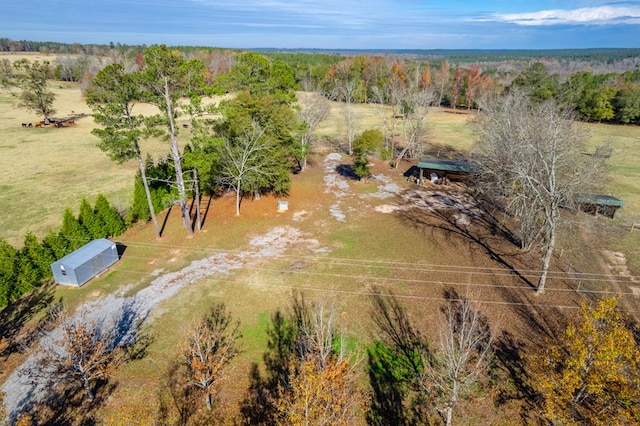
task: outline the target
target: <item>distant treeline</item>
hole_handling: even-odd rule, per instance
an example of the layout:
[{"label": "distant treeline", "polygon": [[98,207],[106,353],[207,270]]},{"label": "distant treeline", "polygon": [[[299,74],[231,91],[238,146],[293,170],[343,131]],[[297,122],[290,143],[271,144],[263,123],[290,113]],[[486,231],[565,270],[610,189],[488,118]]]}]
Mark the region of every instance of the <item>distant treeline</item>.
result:
[{"label": "distant treeline", "polygon": [[640,56],[640,48],[601,48],[579,49],[555,49],[535,50],[519,49],[515,50],[507,49],[366,49],[265,49],[252,49],[267,54],[296,54],[296,53],[325,55],[342,57],[347,56],[360,56],[364,55],[401,57],[411,59],[424,59],[434,61],[447,59],[450,63],[485,62],[542,59],[553,59],[560,60],[611,63]]},{"label": "distant treeline", "polygon": [[[640,48],[598,48],[576,49],[544,49],[540,50],[520,49],[310,49],[301,48],[296,49],[256,48],[246,50],[264,53],[269,56],[278,57],[282,60],[289,59],[299,63],[310,62],[310,56],[323,56],[326,61],[333,62],[339,57],[368,55],[375,56],[391,56],[412,59],[441,60],[447,59],[450,63],[485,62],[542,59],[549,59],[573,61],[598,62],[608,64],[623,60],[640,56]],[[0,52],[73,53],[91,53],[96,50],[110,49],[143,51],[147,45],[130,45],[111,42],[107,44],[95,44],[65,43],[46,41],[13,40],[8,38],[0,38]],[[169,46],[186,53],[205,50],[241,50],[209,46],[182,46]],[[316,57],[312,62],[317,64]]]},{"label": "distant treeline", "polygon": [[[640,48],[608,48],[540,50],[448,50],[442,49],[420,50],[399,49],[393,50],[255,49],[251,52],[202,46],[172,46],[171,50],[201,61],[207,69],[207,79],[215,83],[216,92],[221,93],[230,90],[227,80],[239,57],[246,53],[252,53],[267,58],[269,64],[287,67],[292,72],[298,89],[319,92],[334,100],[343,100],[340,94],[346,83],[352,84],[351,101],[361,103],[398,103],[399,88],[415,85],[415,78],[422,79],[415,88],[429,89],[438,93],[435,105],[471,109],[477,108],[482,98],[518,86],[524,89],[537,101],[556,99],[577,112],[582,120],[640,125]],[[61,80],[79,82],[81,90],[85,90],[96,73],[110,63],[121,62],[127,71],[133,71],[142,65],[144,45],[123,45],[118,43],[105,45],[88,45],[51,42],[16,41],[0,37],[0,51],[53,53],[58,55],[51,67],[51,77]]]}]

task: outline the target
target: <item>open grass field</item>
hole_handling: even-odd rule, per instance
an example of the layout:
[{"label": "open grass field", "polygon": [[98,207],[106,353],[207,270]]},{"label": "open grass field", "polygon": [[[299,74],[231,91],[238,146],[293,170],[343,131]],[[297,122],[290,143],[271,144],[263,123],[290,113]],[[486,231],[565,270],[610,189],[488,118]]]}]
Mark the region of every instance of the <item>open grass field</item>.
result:
[{"label": "open grass field", "polygon": [[[171,298],[158,304],[144,328],[152,339],[144,357],[126,364],[117,372],[115,389],[97,415],[107,424],[143,424],[154,417],[156,396],[165,370],[187,325],[215,302],[224,302],[241,324],[243,353],[233,362],[224,395],[225,407],[232,413],[248,386],[250,364],[259,361],[265,347],[268,318],[277,309],[285,309],[292,290],[302,290],[310,300],[323,300],[337,311],[341,329],[359,350],[375,336],[370,318],[372,284],[398,295],[414,321],[428,335],[435,337],[445,290],[453,289],[479,302],[498,336],[508,335],[525,345],[539,344],[574,312],[586,289],[604,294],[623,293],[627,309],[637,309],[632,282],[619,283],[600,251],[606,249],[625,253],[633,276],[640,272],[639,231],[629,232],[629,224],[640,221],[640,171],[637,166],[640,153],[640,127],[589,125],[593,135],[588,146],[613,145],[611,181],[607,183],[610,193],[626,201],[614,220],[582,214],[572,217],[573,229],[561,239],[545,295],[534,297],[530,283],[535,283],[538,261],[534,255],[524,254],[480,220],[462,228],[455,220],[456,209],[409,209],[416,186],[401,175],[412,164],[408,162],[393,170],[384,162],[375,162],[374,174],[385,177],[364,183],[348,179],[342,194],[327,187],[326,154],[332,151],[332,144],[324,143],[310,159],[308,170],[294,176],[288,212],[277,212],[275,197],[243,201],[240,218],[234,215],[233,197],[222,197],[211,201],[202,232],[187,239],[176,210],[160,213],[159,220],[167,219],[162,239],[154,240],[152,226],[138,225],[117,240],[126,246],[123,258],[105,275],[78,289],[60,287],[50,290],[54,299],[62,298],[70,308],[106,296],[126,287],[131,294],[150,285],[156,276],[186,268],[191,262],[218,253],[243,259],[243,267],[224,273],[213,273],[182,286]],[[0,177],[1,236],[17,246],[28,229],[40,236],[60,225],[63,208],[77,208],[81,199],[104,193],[114,205],[126,206],[130,201],[136,164],[113,164],[95,145],[91,116],[84,117],[72,128],[23,129],[20,122],[39,121],[39,117],[16,109],[4,94],[0,99],[0,145],[2,173]],[[466,123],[470,116],[437,109],[430,114],[428,138],[435,153],[471,149],[473,138]],[[517,400],[496,407],[492,398],[480,398],[473,407],[462,408],[460,424],[512,424],[509,419],[517,418]],[[265,259],[257,256],[251,240],[278,227],[295,228],[302,236],[279,254]],[[56,84],[58,116],[89,112],[75,86]],[[318,138],[334,142],[342,137],[339,106],[333,104],[332,118],[318,129]],[[358,106],[359,131],[377,127],[378,115],[374,106]],[[394,184],[399,190],[387,198],[379,195],[382,184]],[[17,366],[26,354],[16,353],[3,362],[5,366]],[[446,192],[464,194],[464,187],[452,184]],[[163,144],[149,144],[151,152],[164,152]],[[339,163],[350,164],[350,158],[343,157]],[[335,213],[336,208],[345,216],[340,220]]]},{"label": "open grass field", "polygon": [[[90,134],[95,125],[81,93],[76,84],[57,82],[50,85],[56,95],[55,112],[52,117],[60,119],[74,118],[76,125],[65,128],[50,126],[40,128],[23,128],[22,123],[38,123],[42,118],[33,113],[18,108],[16,99],[0,91],[0,203],[3,213],[0,217],[0,236],[15,246],[21,246],[25,235],[29,230],[42,239],[49,230],[57,230],[61,226],[63,209],[70,208],[77,214],[81,199],[86,198],[92,203],[97,195],[102,193],[118,208],[126,209],[132,203],[133,191],[133,179],[137,171],[137,163],[133,161],[120,165],[112,161],[97,146],[98,138]],[[143,149],[151,155],[167,155],[169,144],[151,140],[143,144]],[[147,106],[140,105],[141,114],[152,110]]]}]

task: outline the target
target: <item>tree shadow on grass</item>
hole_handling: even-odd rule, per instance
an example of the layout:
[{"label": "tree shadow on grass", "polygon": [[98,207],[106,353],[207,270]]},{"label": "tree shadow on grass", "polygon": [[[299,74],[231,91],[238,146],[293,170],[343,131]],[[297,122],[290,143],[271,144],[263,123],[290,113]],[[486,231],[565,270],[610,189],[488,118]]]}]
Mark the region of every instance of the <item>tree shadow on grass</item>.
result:
[{"label": "tree shadow on grass", "polygon": [[[208,196],[207,198],[206,196],[206,203],[204,203],[204,213],[201,213],[201,215],[200,219],[201,221],[200,226],[201,230],[204,226],[206,222],[208,214],[210,210],[213,197],[212,196]],[[193,226],[197,226],[197,216],[193,218],[193,222],[194,220]],[[202,211],[203,205],[202,201],[200,207]]]},{"label": "tree shadow on grass", "polygon": [[[460,243],[474,250],[480,250],[500,268],[511,275],[524,286],[498,284],[490,275],[486,284],[501,294],[503,302],[511,306],[513,312],[519,316],[527,326],[532,339],[536,344],[542,344],[545,337],[553,338],[565,322],[566,317],[561,307],[546,303],[537,297],[535,292],[537,276],[536,267],[527,266],[533,261],[531,256],[519,250],[520,241],[495,215],[496,208],[486,200],[468,195],[473,201],[473,205],[461,209],[460,204],[450,203],[448,207],[446,201],[447,194],[443,193],[431,195],[432,198],[440,198],[438,205],[447,207],[426,209],[416,208],[406,208],[399,213],[401,219],[419,231],[434,233],[438,231],[438,236],[445,239],[453,247]],[[461,216],[468,216],[468,220],[461,220]]]},{"label": "tree shadow on grass", "polygon": [[[489,258],[508,271],[520,281],[533,289],[535,286],[530,278],[519,270],[515,259],[522,254],[517,251],[519,240],[494,216],[482,207],[481,201],[472,198],[470,194],[466,194],[473,203],[473,206],[462,206],[449,196],[447,192],[443,190],[443,192],[429,195],[426,191],[424,197],[431,198],[427,202],[433,201],[430,208],[420,208],[415,205],[411,205],[411,201],[406,202],[398,214],[402,221],[419,231],[425,233],[432,233],[439,230],[441,235],[453,246],[462,242],[475,249],[481,249]],[[508,250],[504,243],[506,241],[510,243]]]},{"label": "tree shadow on grass", "polygon": [[164,231],[168,221],[173,205],[171,205],[167,210],[161,227],[159,232],[161,237],[164,233]]},{"label": "tree shadow on grass", "polygon": [[491,379],[498,385],[493,402],[496,407],[502,407],[514,403],[520,407],[521,424],[537,424],[536,413],[539,408],[538,404],[539,400],[538,395],[530,385],[525,355],[531,350],[523,342],[508,331],[504,331],[495,339],[494,346],[495,359],[490,372]]},{"label": "tree shadow on grass", "polygon": [[7,357],[12,354],[26,349],[29,345],[40,333],[38,325],[34,325],[27,331],[28,325],[35,315],[49,307],[53,303],[54,297],[55,285],[53,282],[49,282],[27,294],[4,308],[0,313],[0,350],[0,357]]},{"label": "tree shadow on grass", "polygon": [[[510,311],[522,320],[520,325],[514,323],[512,327],[515,331],[504,331],[496,340],[494,344],[496,356],[493,371],[495,382],[500,384],[494,403],[499,406],[514,402],[521,406],[522,423],[536,422],[535,418],[537,396],[528,383],[525,353],[535,350],[563,331],[567,321],[567,312],[558,300],[540,299],[534,291],[537,277],[535,268],[526,266],[532,262],[532,258],[519,250],[520,241],[496,218],[495,212],[499,210],[487,204],[486,200],[476,199],[474,205],[479,210],[474,214],[470,209],[464,213],[472,217],[470,223],[460,220],[459,212],[451,206],[440,209],[423,209],[407,205],[398,214],[403,221],[420,232],[433,234],[436,240],[444,238],[451,246],[462,245],[482,252],[502,269],[515,278],[515,283],[520,283],[525,285],[502,284],[491,276],[487,279],[487,285],[493,289],[500,298],[500,302],[508,305]],[[574,296],[563,296],[563,300],[573,306]],[[437,193],[430,197],[438,197]]]},{"label": "tree shadow on grass", "polygon": [[360,181],[360,178],[355,172],[352,165],[348,164],[340,164],[336,166],[336,172],[341,176],[347,179]]},{"label": "tree shadow on grass", "polygon": [[265,375],[263,376],[257,363],[252,364],[250,375],[250,384],[247,394],[241,404],[240,410],[243,418],[243,424],[251,425],[272,424],[278,419],[278,411],[274,402],[279,398],[282,391],[289,386],[289,376],[291,364],[291,356],[294,350],[295,340],[295,327],[280,309],[271,315],[271,323],[267,333],[269,337],[267,349],[263,355],[263,360],[265,368]]},{"label": "tree shadow on grass", "polygon": [[425,399],[425,395],[417,387],[416,381],[422,372],[424,359],[431,359],[431,352],[426,340],[413,325],[404,307],[392,293],[383,294],[379,288],[373,287],[371,291],[373,306],[371,314],[378,337],[367,349],[367,370],[372,393],[366,422],[371,425],[400,425],[429,424],[428,410],[430,406]]},{"label": "tree shadow on grass", "polygon": [[95,397],[93,401],[90,401],[81,387],[57,386],[50,387],[49,391],[44,399],[28,407],[25,412],[31,416],[32,420],[32,424],[36,424],[45,426],[74,425],[91,426],[101,424],[95,413],[101,408],[113,393],[117,387],[117,382],[100,381],[95,385]]}]

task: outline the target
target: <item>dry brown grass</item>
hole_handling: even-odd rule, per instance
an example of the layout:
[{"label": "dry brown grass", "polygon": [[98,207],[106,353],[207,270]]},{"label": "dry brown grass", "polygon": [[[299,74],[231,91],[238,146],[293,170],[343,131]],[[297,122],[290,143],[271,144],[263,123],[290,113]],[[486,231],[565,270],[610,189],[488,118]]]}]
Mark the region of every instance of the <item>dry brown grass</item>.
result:
[{"label": "dry brown grass", "polygon": [[[436,214],[383,214],[374,212],[374,205],[398,201],[367,199],[358,196],[371,192],[371,183],[348,182],[355,195],[342,200],[348,220],[339,223],[328,212],[335,199],[324,193],[321,155],[313,155],[305,172],[294,177],[289,212],[277,213],[273,196],[243,203],[241,217],[235,217],[232,197],[213,200],[203,232],[187,239],[175,209],[170,213],[162,240],[155,241],[151,226],[137,225],[118,240],[127,246],[124,257],[108,274],[79,289],[59,288],[55,297],[63,297],[71,306],[106,295],[129,284],[139,288],[151,282],[153,271],[162,268],[166,271],[177,271],[191,261],[220,250],[235,252],[247,249],[249,239],[279,225],[292,225],[330,249],[329,253],[311,255],[305,247],[297,247],[272,260],[225,275],[215,275],[186,286],[154,312],[149,332],[155,337],[145,358],[129,363],[118,371],[116,390],[99,413],[100,419],[118,418],[119,413],[129,413],[133,404],[145,415],[153,416],[153,402],[168,360],[175,354],[178,341],[188,323],[217,301],[224,301],[242,324],[244,353],[235,361],[225,393],[228,406],[234,408],[247,386],[249,364],[260,359],[265,343],[265,324],[271,312],[286,307],[289,294],[295,289],[304,290],[310,299],[323,299],[334,304],[346,333],[357,343],[366,343],[372,336],[368,292],[372,283],[400,294],[411,315],[427,333],[435,333],[443,291],[452,285],[462,294],[470,290],[475,298],[483,301],[493,326],[518,338],[536,340],[562,323],[580,298],[566,272],[574,270],[569,255],[553,264],[558,274],[549,280],[547,296],[533,297],[531,288],[509,273],[504,262],[526,275],[537,269],[537,262],[486,230],[467,235]],[[64,207],[77,207],[81,198],[102,192],[113,202],[125,204],[129,201],[135,165],[117,166],[95,147],[96,139],[89,133],[93,125],[90,116],[78,121],[77,127],[64,129],[22,129],[19,123],[38,118],[14,108],[6,97],[0,98],[0,126],[3,174],[0,195],[4,213],[0,226],[4,237],[19,241],[27,230],[42,232],[59,226]],[[473,140],[466,124],[468,116],[437,109],[431,113],[429,140],[442,149],[468,150]],[[69,84],[53,87],[59,95],[60,115],[88,111],[78,91]],[[341,139],[342,132],[339,107],[333,104],[333,119],[324,123],[318,133],[321,138]],[[374,172],[387,174],[398,186],[412,188],[402,175],[407,166],[393,171],[383,162],[376,163]],[[358,106],[362,129],[376,127],[379,117],[374,105]],[[612,136],[630,150],[637,127]],[[487,420],[480,409],[470,413],[467,422],[481,424]],[[584,271],[600,273],[599,265],[585,261]],[[456,267],[456,272],[435,272],[433,265]],[[468,272],[489,268],[483,279]],[[514,410],[505,413],[503,418],[518,418]],[[293,221],[294,215],[304,211],[303,220]],[[153,149],[164,150],[159,143]],[[319,147],[321,152],[332,148]]]},{"label": "dry brown grass", "polygon": [[[445,149],[449,148],[464,152],[471,149],[473,142],[473,136],[470,128],[467,124],[469,120],[473,118],[473,114],[469,114],[465,111],[455,111],[443,108],[432,108],[428,114],[426,122],[426,133],[425,138],[427,142]],[[357,132],[359,133],[365,130],[382,130],[383,114],[389,114],[389,107],[372,104],[352,105],[356,119]],[[316,132],[316,137],[321,140],[337,141],[345,139],[346,131],[343,115],[343,104],[336,102],[331,102],[331,113],[329,119],[320,124]],[[401,141],[401,120],[396,120],[395,132],[397,141]]]},{"label": "dry brown grass", "polygon": [[[56,230],[60,227],[64,208],[70,208],[77,213],[81,198],[87,198],[91,203],[98,194],[104,194],[116,207],[126,209],[132,202],[133,178],[137,171],[137,164],[134,160],[121,165],[112,162],[97,146],[98,139],[90,133],[95,125],[81,93],[76,84],[57,82],[49,84],[56,97],[54,118],[63,119],[74,118],[76,125],[60,129],[50,125],[43,128],[22,128],[21,123],[37,123],[43,118],[34,113],[18,108],[16,99],[0,91],[0,170],[0,203],[3,207],[3,213],[0,217],[0,236],[15,246],[21,246],[25,234],[29,231],[42,239],[49,230]],[[143,142],[142,149],[154,156],[168,154],[168,143],[151,140]],[[155,108],[140,104],[134,107],[134,112],[149,114],[155,112]],[[183,131],[182,137],[185,142],[189,132]]]},{"label": "dry brown grass", "polygon": [[[150,268],[163,267],[175,271],[191,260],[219,250],[234,252],[248,250],[248,240],[277,226],[292,225],[331,250],[327,253],[313,254],[303,245],[293,247],[281,256],[222,275],[214,275],[185,287],[155,311],[150,329],[154,339],[145,358],[125,365],[117,374],[118,387],[99,416],[109,419],[133,401],[153,412],[153,405],[143,402],[153,400],[162,379],[167,363],[176,352],[179,339],[190,322],[216,302],[224,302],[242,325],[244,351],[234,362],[223,395],[227,408],[234,410],[249,384],[248,374],[251,363],[259,361],[266,342],[265,327],[270,314],[277,309],[286,309],[291,291],[303,290],[309,300],[323,300],[336,309],[342,329],[359,350],[374,336],[370,315],[371,301],[367,294],[373,284],[399,295],[416,324],[428,334],[435,335],[440,318],[439,307],[443,302],[443,290],[454,286],[462,295],[468,291],[478,300],[483,300],[492,325],[499,331],[505,329],[519,337],[542,332],[539,327],[551,328],[569,312],[555,307],[562,304],[577,306],[578,295],[568,289],[569,282],[560,276],[554,280],[547,296],[535,298],[531,289],[509,274],[497,273],[505,267],[488,256],[487,249],[491,247],[514,267],[526,271],[536,267],[531,257],[517,253],[513,246],[481,230],[472,237],[456,231],[446,219],[447,215],[413,212],[391,214],[375,213],[373,206],[402,201],[359,197],[371,192],[367,184],[350,180],[353,195],[341,202],[348,219],[340,223],[328,213],[334,199],[331,194],[324,195],[322,157],[312,156],[309,170],[294,177],[293,190],[288,198],[290,210],[284,213],[276,213],[276,198],[264,197],[258,201],[245,201],[241,217],[234,217],[232,197],[224,197],[213,202],[204,233],[187,239],[175,211],[170,216],[166,233],[160,241],[148,246],[153,237],[149,226],[133,230],[120,239],[129,248],[110,276],[73,291],[79,296],[113,291],[113,286],[147,279]],[[377,161],[373,172],[387,174],[399,187],[414,188],[400,173]],[[480,411],[469,410],[469,425],[484,418]],[[514,310],[510,303],[531,303],[536,309],[520,306]],[[475,237],[492,242],[487,248],[473,241]],[[292,220],[301,212],[305,212],[301,221]],[[488,267],[486,275],[475,273]]]},{"label": "dry brown grass", "polygon": [[59,56],[56,54],[44,54],[36,52],[0,52],[0,60],[4,59],[8,59],[12,63],[22,59],[26,59],[30,61],[41,61],[39,62],[47,61],[53,64]]}]

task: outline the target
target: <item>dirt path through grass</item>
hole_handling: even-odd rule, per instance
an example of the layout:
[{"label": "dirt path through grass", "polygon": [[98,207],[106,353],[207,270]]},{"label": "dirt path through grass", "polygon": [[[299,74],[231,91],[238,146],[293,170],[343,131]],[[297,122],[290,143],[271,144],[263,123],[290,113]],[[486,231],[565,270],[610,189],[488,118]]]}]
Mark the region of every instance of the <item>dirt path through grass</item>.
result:
[{"label": "dirt path through grass", "polygon": [[[251,250],[232,254],[228,253],[219,253],[194,262],[179,271],[159,275],[150,285],[132,296],[124,296],[131,288],[126,287],[103,298],[83,304],[68,321],[93,321],[107,328],[115,323],[120,333],[120,342],[124,343],[134,335],[136,322],[147,320],[158,305],[172,296],[183,287],[197,282],[214,274],[228,274],[235,270],[284,254],[290,246],[302,244],[312,252],[324,251],[318,241],[304,236],[298,229],[291,227],[277,227],[269,232],[250,241]],[[48,388],[45,377],[33,382],[28,373],[32,371],[39,371],[39,375],[45,374],[38,362],[39,355],[44,349],[36,349],[19,368],[13,372],[2,386],[1,390],[6,393],[5,402],[12,423],[18,414],[28,409],[42,399]],[[61,349],[57,343],[63,334],[60,326],[40,339],[39,348],[50,347]]]},{"label": "dirt path through grass", "polygon": [[[316,240],[305,235],[295,227],[284,226],[275,228],[263,235],[253,238],[250,242],[250,250],[237,253],[222,252],[193,262],[186,267],[176,272],[165,273],[161,270],[155,272],[157,276],[149,286],[132,295],[127,295],[131,290],[130,286],[125,286],[117,292],[100,299],[84,303],[67,321],[91,321],[102,325],[105,329],[115,324],[118,328],[121,343],[125,343],[134,337],[136,323],[149,320],[154,310],[164,301],[170,298],[183,287],[196,283],[214,274],[229,274],[233,271],[245,267],[282,255],[292,246],[304,246],[311,254],[329,251]],[[19,413],[27,410],[43,398],[49,386],[46,380],[46,374],[39,365],[38,358],[43,349],[36,348],[23,364],[11,373],[0,389],[6,393],[5,401],[10,420],[14,421]],[[348,181],[336,171],[342,157],[338,154],[329,154],[324,161],[325,189],[338,200],[330,207],[337,220],[345,220],[345,216],[340,210],[340,198],[352,195]],[[61,349],[59,344],[62,334],[62,325],[58,327],[40,339],[39,348],[51,347]],[[399,191],[398,187],[391,183],[381,175],[377,180],[380,184],[378,193],[369,195],[382,198]],[[44,377],[34,382],[29,375],[29,371],[39,371],[39,375]]]}]

